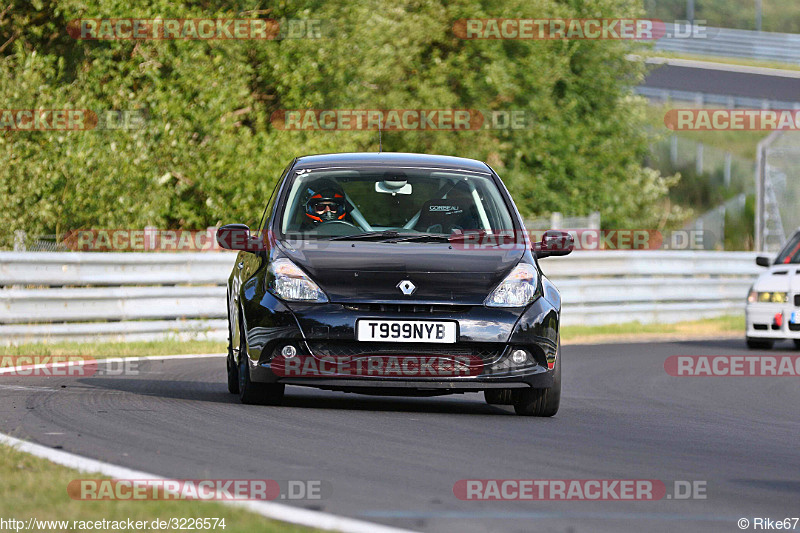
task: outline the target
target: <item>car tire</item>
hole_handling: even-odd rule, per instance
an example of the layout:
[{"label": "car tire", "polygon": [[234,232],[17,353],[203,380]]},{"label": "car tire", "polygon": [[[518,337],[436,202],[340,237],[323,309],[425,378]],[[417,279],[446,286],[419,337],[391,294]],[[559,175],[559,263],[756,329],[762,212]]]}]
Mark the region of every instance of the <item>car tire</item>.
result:
[{"label": "car tire", "polygon": [[775,341],[759,339],[751,338],[747,338],[746,341],[747,347],[750,349],[772,349]]},{"label": "car tire", "polygon": [[234,394],[239,394],[239,378],[238,367],[235,363],[231,354],[230,353],[226,359],[227,375],[227,385],[229,393]]},{"label": "car tire", "polygon": [[528,416],[549,417],[553,416],[558,412],[560,404],[561,388],[561,365],[560,342],[554,367],[553,384],[551,388],[540,388],[518,389],[514,390],[514,398],[513,403],[515,411],[517,415]]},{"label": "car tire", "polygon": [[227,385],[229,393],[234,394],[239,394],[239,386],[238,369],[232,348],[232,340],[230,318],[228,314],[228,338],[226,362],[227,376]]},{"label": "car tire", "polygon": [[800,339],[795,339],[793,340],[795,348],[796,349],[800,350]]},{"label": "car tire", "polygon": [[485,400],[488,405],[513,405],[513,389],[489,389],[484,391]]},{"label": "car tire", "polygon": [[245,404],[258,405],[280,405],[283,400],[285,385],[283,384],[258,383],[252,381],[250,374],[249,357],[246,351],[244,334],[240,334],[240,341],[239,362],[237,371],[239,395],[241,402]]}]

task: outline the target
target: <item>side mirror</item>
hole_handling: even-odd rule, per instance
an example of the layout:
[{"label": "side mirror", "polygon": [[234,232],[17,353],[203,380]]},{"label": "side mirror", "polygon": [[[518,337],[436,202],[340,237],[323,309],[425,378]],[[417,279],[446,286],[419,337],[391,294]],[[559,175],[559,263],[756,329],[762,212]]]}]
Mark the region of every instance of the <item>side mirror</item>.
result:
[{"label": "side mirror", "polygon": [[556,230],[549,230],[543,233],[541,242],[533,243],[533,251],[537,258],[542,258],[554,256],[564,256],[570,254],[574,249],[574,237],[567,232]]},{"label": "side mirror", "polygon": [[759,266],[765,267],[769,267],[771,263],[770,258],[766,256],[757,256],[755,260],[756,264]]},{"label": "side mirror", "polygon": [[256,238],[250,236],[250,230],[248,226],[244,224],[228,224],[219,228],[216,233],[216,238],[217,242],[221,248],[233,250],[255,251],[264,248],[263,244],[260,239]]}]

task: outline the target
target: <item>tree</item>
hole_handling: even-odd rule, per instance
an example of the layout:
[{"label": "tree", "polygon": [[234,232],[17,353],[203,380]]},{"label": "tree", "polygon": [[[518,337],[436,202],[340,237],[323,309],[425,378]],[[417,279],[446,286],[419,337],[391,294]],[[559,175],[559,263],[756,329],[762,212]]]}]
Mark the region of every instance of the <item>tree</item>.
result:
[{"label": "tree", "polygon": [[[0,246],[10,246],[14,228],[37,234],[92,227],[157,227],[197,229],[227,221],[255,222],[281,171],[294,156],[313,153],[377,150],[376,131],[283,131],[269,121],[275,111],[289,109],[473,109],[523,112],[533,119],[526,129],[384,132],[384,150],[452,154],[488,161],[506,182],[524,215],[561,211],[578,215],[600,209],[606,225],[648,227],[664,217],[662,203],[670,181],[640,165],[648,148],[641,102],[629,90],[643,77],[643,65],[624,58],[640,45],[627,41],[513,41],[460,39],[452,29],[456,19],[489,17],[632,17],[638,14],[634,0],[534,0],[503,2],[463,0],[453,3],[434,0],[401,1],[383,0],[308,2],[251,12],[256,3],[153,0],[132,6],[120,0],[97,0],[90,10],[79,0],[15,1],[0,22],[0,92],[5,109],[92,109],[103,117],[106,110],[142,110],[148,119],[140,129],[38,132],[5,131],[0,136],[0,222],[7,231],[0,235]],[[102,41],[78,40],[67,35],[67,23],[77,18],[229,17],[319,20],[324,30],[322,38],[291,38],[271,41],[199,40]]]}]

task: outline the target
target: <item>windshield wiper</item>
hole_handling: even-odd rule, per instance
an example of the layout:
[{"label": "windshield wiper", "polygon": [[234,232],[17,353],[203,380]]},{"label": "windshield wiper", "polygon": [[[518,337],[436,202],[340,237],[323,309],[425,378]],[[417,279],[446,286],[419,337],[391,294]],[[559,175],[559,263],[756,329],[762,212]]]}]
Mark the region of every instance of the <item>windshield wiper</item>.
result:
[{"label": "windshield wiper", "polygon": [[475,235],[469,233],[465,234],[461,233],[451,233],[450,235],[430,233],[400,233],[395,230],[385,230],[383,231],[375,231],[355,234],[330,237],[328,240],[375,240],[381,242],[395,243],[406,242],[462,242],[468,239],[474,239]]},{"label": "windshield wiper", "polygon": [[427,233],[419,234],[407,234],[399,235],[398,238],[387,241],[392,243],[399,242],[438,242],[461,243],[467,243],[472,245],[491,246],[496,246],[500,244],[508,244],[504,241],[499,240],[496,236],[492,239],[487,239],[485,230],[479,233],[471,232],[461,233],[455,232],[448,235],[442,234],[431,234]]},{"label": "windshield wiper", "polygon": [[384,230],[382,231],[375,231],[346,235],[334,236],[327,239],[331,241],[340,240],[356,240],[376,238],[381,239],[390,239],[400,235],[396,230]]},{"label": "windshield wiper", "polygon": [[392,243],[403,242],[425,241],[442,242],[448,242],[452,239],[450,236],[442,234],[405,234],[399,235],[397,237],[387,241]]}]

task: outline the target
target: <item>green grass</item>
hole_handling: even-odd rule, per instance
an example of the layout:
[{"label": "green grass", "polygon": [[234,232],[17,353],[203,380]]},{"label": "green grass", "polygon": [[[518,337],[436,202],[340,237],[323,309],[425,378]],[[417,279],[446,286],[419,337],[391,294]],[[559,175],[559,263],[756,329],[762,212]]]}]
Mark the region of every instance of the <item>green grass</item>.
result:
[{"label": "green grass", "polygon": [[672,52],[658,50],[654,50],[645,56],[649,57],[654,57],[674,59],[681,59],[710,62],[753,67],[780,69],[785,70],[800,71],[800,64],[796,63],[787,63],[776,61],[761,60],[744,58],[713,56]]},{"label": "green grass", "polygon": [[225,353],[227,349],[226,342],[195,340],[188,341],[172,340],[160,340],[158,341],[120,342],[89,342],[85,343],[71,342],[21,344],[16,346],[0,346],[0,355],[18,355],[57,356],[75,355],[98,358],[185,354],[208,353]]},{"label": "green grass", "polygon": [[225,529],[207,530],[228,533],[244,532],[307,533],[317,530],[276,521],[233,507],[214,502],[185,501],[84,501],[72,500],[67,493],[67,486],[72,479],[99,479],[104,477],[96,474],[86,474],[19,451],[9,446],[0,445],[0,518],[26,521],[31,517],[43,520],[116,520],[151,521],[157,518],[164,520],[175,518],[225,518]]},{"label": "green grass", "polygon": [[[226,346],[225,342],[164,340],[160,341],[120,343],[73,343],[31,344],[15,346],[0,346],[0,355],[61,355],[75,355],[99,358],[204,353],[226,353]],[[696,321],[682,322],[671,324],[641,324],[636,322],[603,326],[565,326],[562,330],[562,339],[568,341],[580,338],[618,335],[622,336],[664,334],[708,334],[744,331],[744,317],[736,315]]]},{"label": "green grass", "polygon": [[712,336],[718,334],[740,333],[744,336],[745,326],[744,315],[732,315],[716,318],[674,323],[675,324],[643,324],[636,322],[598,326],[563,326],[561,334],[562,342],[579,342],[617,338],[624,338],[640,336],[644,338],[662,335],[687,336]]},{"label": "green grass", "polygon": [[677,109],[694,108],[694,105],[682,102],[676,102],[670,105],[648,105],[646,111],[647,121],[653,128],[657,135],[669,136],[674,133],[680,137],[728,151],[735,155],[746,159],[755,160],[758,143],[767,136],[770,132],[756,131],[737,131],[731,130],[709,131],[680,131],[674,132],[666,127],[664,123],[664,116],[670,109]]}]

